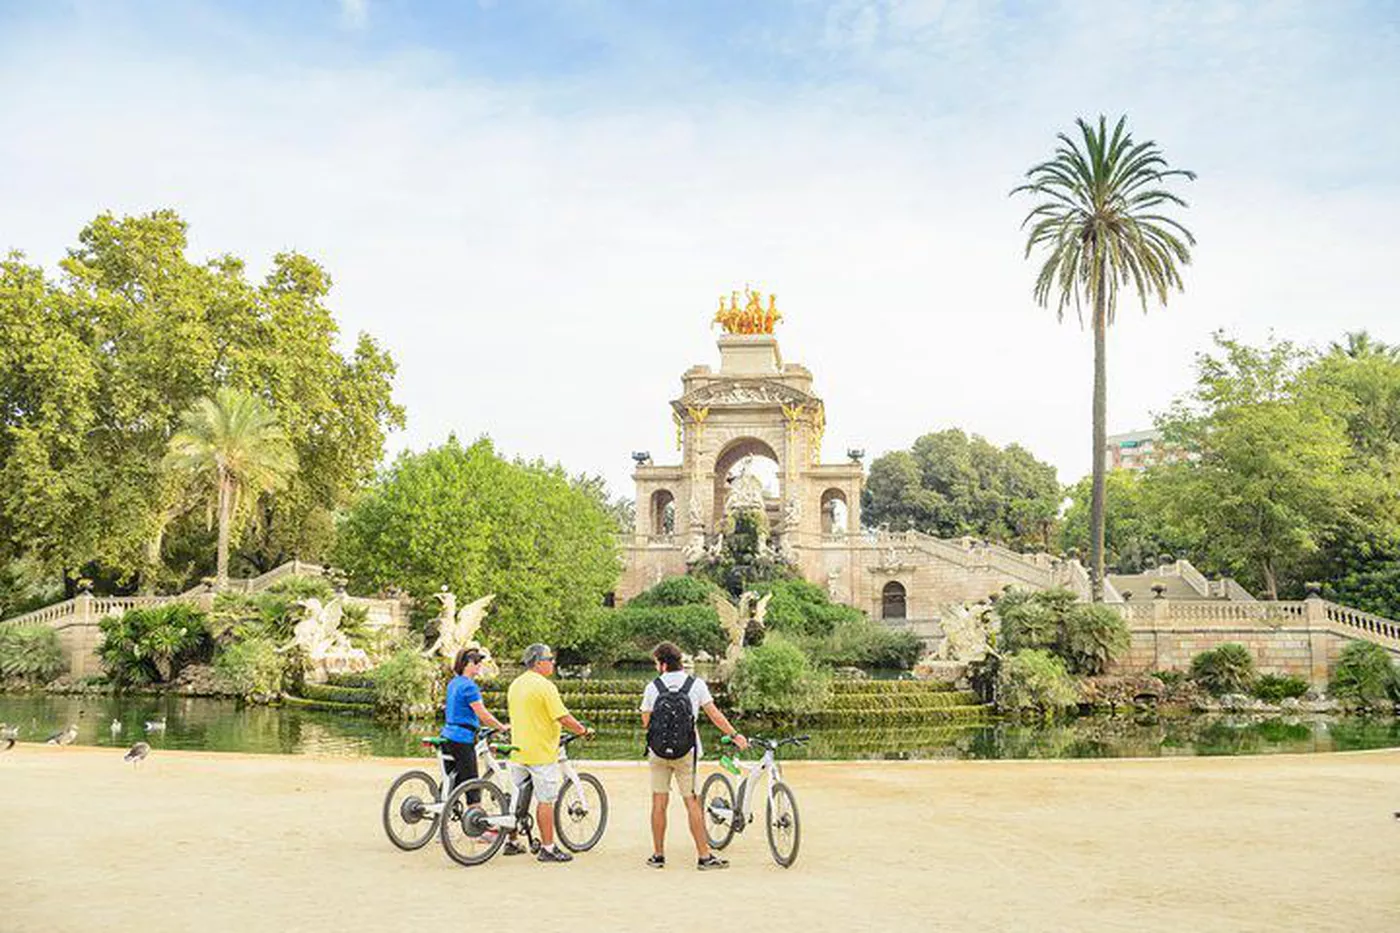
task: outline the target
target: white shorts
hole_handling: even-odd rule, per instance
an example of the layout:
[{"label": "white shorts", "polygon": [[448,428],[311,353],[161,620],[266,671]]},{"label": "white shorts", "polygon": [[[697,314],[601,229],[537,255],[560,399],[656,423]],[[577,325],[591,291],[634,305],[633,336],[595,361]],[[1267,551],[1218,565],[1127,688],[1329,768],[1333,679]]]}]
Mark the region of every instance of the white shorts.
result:
[{"label": "white shorts", "polygon": [[561,782],[558,762],[552,762],[541,765],[523,765],[512,762],[509,766],[513,782],[518,787],[522,786],[528,776],[532,783],[534,797],[538,803],[553,804],[558,797]]}]

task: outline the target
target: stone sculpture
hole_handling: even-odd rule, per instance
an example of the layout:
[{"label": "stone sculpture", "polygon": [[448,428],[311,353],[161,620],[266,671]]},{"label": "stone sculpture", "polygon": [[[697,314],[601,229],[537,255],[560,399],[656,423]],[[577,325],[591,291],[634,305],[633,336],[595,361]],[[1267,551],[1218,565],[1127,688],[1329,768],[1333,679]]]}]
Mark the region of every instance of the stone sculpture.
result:
[{"label": "stone sculpture", "polygon": [[739,473],[729,481],[730,488],[724,503],[724,512],[726,516],[735,512],[752,510],[763,512],[765,508],[763,485],[761,478],[753,472],[752,467],[754,458],[750,455],[741,459]]},{"label": "stone sculpture", "polygon": [[308,664],[307,679],[314,683],[324,682],[331,673],[368,671],[373,666],[367,653],[351,644],[347,635],[339,629],[344,607],[343,597],[338,596],[325,606],[317,598],[310,598],[297,602],[306,612],[305,617],[294,625],[292,639],[280,648],[279,653],[296,647],[301,650]]},{"label": "stone sculpture", "polygon": [[442,605],[438,617],[438,634],[436,640],[422,653],[428,657],[440,656],[451,663],[463,648],[476,648],[483,654],[483,677],[494,677],[500,672],[490,652],[474,637],[481,626],[485,614],[495,597],[495,593],[485,596],[456,611],[456,599],[454,594],[445,589],[435,595]]}]

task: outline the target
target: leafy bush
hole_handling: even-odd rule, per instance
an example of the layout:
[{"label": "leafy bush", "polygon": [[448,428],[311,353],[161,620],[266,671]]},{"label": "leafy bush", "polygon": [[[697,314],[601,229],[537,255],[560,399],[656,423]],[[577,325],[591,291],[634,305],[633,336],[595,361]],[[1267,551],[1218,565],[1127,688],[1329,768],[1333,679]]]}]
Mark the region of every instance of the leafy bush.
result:
[{"label": "leafy bush", "polygon": [[1246,647],[1237,643],[1227,643],[1197,655],[1191,663],[1191,678],[1211,694],[1217,696],[1229,693],[1247,693],[1255,677],[1255,668],[1253,659]]},{"label": "leafy bush", "polygon": [[1384,648],[1369,642],[1353,641],[1343,648],[1333,673],[1329,690],[1335,698],[1349,704],[1369,706],[1381,706],[1400,698],[1400,676],[1390,655]]},{"label": "leafy bush", "polygon": [[709,605],[712,595],[720,592],[717,586],[708,581],[690,576],[674,576],[665,579],[634,597],[627,603],[627,607],[668,607],[694,605]]},{"label": "leafy bush", "polygon": [[1078,692],[1074,681],[1061,658],[1044,649],[1025,649],[1002,659],[997,675],[996,703],[999,708],[1007,712],[1020,713],[1034,712],[1049,715],[1056,714],[1077,705]]},{"label": "leafy bush", "polygon": [[45,572],[37,561],[30,558],[21,558],[0,564],[0,619],[16,616],[61,600],[63,596],[62,580],[56,575]]},{"label": "leafy bush", "polygon": [[745,712],[797,714],[812,711],[821,707],[829,696],[831,688],[829,678],[811,664],[801,647],[776,633],[759,646],[745,649],[729,682],[729,694],[732,702]]},{"label": "leafy bush", "polygon": [[1285,675],[1265,674],[1258,677],[1253,686],[1253,695],[1263,701],[1274,703],[1287,698],[1298,698],[1306,695],[1309,689],[1308,681],[1296,675]]},{"label": "leafy bush", "polygon": [[996,603],[996,613],[1001,622],[1000,644],[1009,652],[1036,649],[1049,651],[1062,659],[1070,672],[1088,675],[1102,673],[1112,660],[1128,648],[1130,637],[1126,624],[1116,611],[1105,606],[1079,602],[1070,590],[1057,588],[1038,592],[1009,592]]},{"label": "leafy bush", "polygon": [[393,715],[408,715],[433,709],[440,674],[438,665],[414,649],[401,649],[374,670],[373,687],[376,707],[380,712]]},{"label": "leafy bush", "polygon": [[57,632],[48,626],[30,625],[13,625],[0,628],[0,681],[13,680],[36,684],[46,683],[66,671],[67,666]]},{"label": "leafy bush", "polygon": [[1189,678],[1188,672],[1172,669],[1170,670],[1157,670],[1151,672],[1151,676],[1155,677],[1162,682],[1165,687],[1172,688],[1182,683]]},{"label": "leafy bush", "polygon": [[284,658],[276,653],[275,646],[270,640],[262,638],[251,638],[229,646],[219,653],[214,662],[215,671],[232,689],[245,698],[275,696],[282,691],[285,667]]},{"label": "leafy bush", "polygon": [[1340,579],[1324,585],[1322,595],[1328,599],[1391,619],[1400,618],[1400,561],[1385,561],[1372,564],[1348,573]]},{"label": "leafy bush", "polygon": [[824,637],[797,639],[798,643],[804,647],[815,661],[827,665],[909,670],[924,650],[922,641],[911,632],[889,629],[858,614],[854,620],[842,621]]},{"label": "leafy bush", "polygon": [[772,593],[766,609],[765,625],[772,630],[787,632],[796,635],[818,636],[832,634],[839,624],[861,621],[866,617],[861,611],[845,605],[832,603],[824,589],[804,580],[783,580],[761,585],[755,589],[759,594]]},{"label": "leafy bush", "polygon": [[208,660],[213,648],[204,613],[186,603],[174,603],[151,608],[129,610],[120,616],[104,618],[98,623],[103,637],[98,653],[111,679],[118,684],[168,683],[186,664]]},{"label": "leafy bush", "polygon": [[567,634],[558,647],[565,660],[572,662],[613,663],[620,661],[645,661],[656,644],[664,640],[674,641],[683,651],[694,654],[703,651],[717,655],[723,653],[727,641],[715,609],[708,604],[636,606],[634,601],[619,609],[598,609]]},{"label": "leafy bush", "polygon": [[265,595],[281,597],[294,604],[296,601],[311,598],[315,598],[325,603],[332,599],[335,592],[331,583],[323,576],[294,575],[277,581],[267,588]]}]

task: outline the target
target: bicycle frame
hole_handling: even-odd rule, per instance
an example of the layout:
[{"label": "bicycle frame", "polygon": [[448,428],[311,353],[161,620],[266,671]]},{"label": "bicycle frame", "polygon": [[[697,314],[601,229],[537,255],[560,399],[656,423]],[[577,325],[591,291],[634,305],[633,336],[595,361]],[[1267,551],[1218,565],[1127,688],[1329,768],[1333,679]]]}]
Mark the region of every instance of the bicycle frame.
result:
[{"label": "bicycle frame", "polygon": [[[508,811],[506,815],[486,818],[484,823],[499,830],[510,831],[520,829],[523,822],[522,817],[527,817],[533,789],[531,776],[527,773],[523,781],[516,783],[512,773]],[[560,798],[553,802],[555,806],[576,807],[586,810],[587,806],[577,768],[568,758],[566,743],[560,745],[557,758],[560,772]],[[500,764],[488,748],[488,760],[498,768]],[[569,800],[563,799],[566,792],[566,784]],[[495,773],[505,773],[499,770]]]},{"label": "bicycle frame", "polygon": [[[746,773],[739,781],[735,792],[736,798],[727,814],[716,811],[717,815],[726,815],[732,822],[736,832],[742,832],[753,819],[753,791],[758,783],[766,774],[767,780],[766,785],[765,802],[771,804],[774,784],[781,780],[781,769],[776,757],[774,749],[766,749],[760,761],[749,763],[733,757],[729,759],[735,766],[744,769]],[[737,809],[739,819],[735,819]]]}]

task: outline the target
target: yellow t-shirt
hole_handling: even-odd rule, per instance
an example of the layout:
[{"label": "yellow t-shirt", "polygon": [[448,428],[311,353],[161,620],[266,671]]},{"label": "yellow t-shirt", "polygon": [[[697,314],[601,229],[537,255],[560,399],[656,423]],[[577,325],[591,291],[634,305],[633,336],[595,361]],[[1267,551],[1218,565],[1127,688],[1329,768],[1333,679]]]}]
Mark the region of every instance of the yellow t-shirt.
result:
[{"label": "yellow t-shirt", "polygon": [[542,765],[556,761],[561,730],[559,718],[568,714],[556,687],[549,679],[534,671],[525,671],[510,684],[507,699],[512,743],[519,748],[510,756],[513,762],[524,765]]}]

